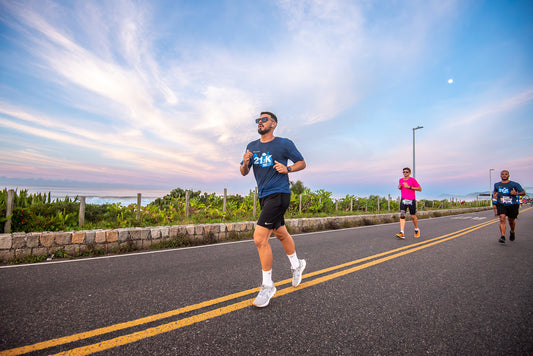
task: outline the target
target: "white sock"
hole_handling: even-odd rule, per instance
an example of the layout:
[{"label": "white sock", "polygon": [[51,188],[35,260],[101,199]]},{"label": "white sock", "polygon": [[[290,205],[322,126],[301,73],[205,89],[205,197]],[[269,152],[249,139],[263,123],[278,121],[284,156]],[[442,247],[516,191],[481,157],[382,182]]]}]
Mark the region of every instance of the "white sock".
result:
[{"label": "white sock", "polygon": [[419,228],[415,228],[415,231],[419,231]]},{"label": "white sock", "polygon": [[300,263],[297,257],[296,251],[295,253],[291,255],[287,255],[290,261],[292,269],[295,269],[299,267],[300,265]]},{"label": "white sock", "polygon": [[266,286],[273,286],[272,275],[272,269],[268,271],[262,271],[263,280],[262,284]]}]

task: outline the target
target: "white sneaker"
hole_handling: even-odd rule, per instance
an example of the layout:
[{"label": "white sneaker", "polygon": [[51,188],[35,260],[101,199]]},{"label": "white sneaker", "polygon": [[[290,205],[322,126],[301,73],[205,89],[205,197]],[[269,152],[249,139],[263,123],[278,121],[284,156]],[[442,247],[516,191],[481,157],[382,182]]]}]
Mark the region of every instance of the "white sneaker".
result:
[{"label": "white sneaker", "polygon": [[299,261],[300,263],[299,267],[295,269],[291,269],[293,276],[292,283],[293,287],[296,287],[301,283],[303,272],[306,267],[306,262],[304,259],[300,259]]},{"label": "white sneaker", "polygon": [[275,295],[276,289],[275,285],[268,287],[270,286],[262,285],[261,289],[253,303],[254,306],[259,307],[266,307],[269,303],[271,298]]}]

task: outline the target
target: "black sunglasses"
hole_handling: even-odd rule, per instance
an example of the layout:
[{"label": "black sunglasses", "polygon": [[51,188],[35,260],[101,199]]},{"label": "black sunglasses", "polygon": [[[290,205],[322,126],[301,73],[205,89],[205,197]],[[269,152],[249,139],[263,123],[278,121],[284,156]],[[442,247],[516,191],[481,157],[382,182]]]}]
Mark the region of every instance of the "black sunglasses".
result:
[{"label": "black sunglasses", "polygon": [[408,171],[403,171],[403,173],[411,173]]},{"label": "black sunglasses", "polygon": [[270,119],[267,117],[263,117],[259,118],[255,120],[255,121],[257,125],[260,121],[264,123],[268,121]]}]

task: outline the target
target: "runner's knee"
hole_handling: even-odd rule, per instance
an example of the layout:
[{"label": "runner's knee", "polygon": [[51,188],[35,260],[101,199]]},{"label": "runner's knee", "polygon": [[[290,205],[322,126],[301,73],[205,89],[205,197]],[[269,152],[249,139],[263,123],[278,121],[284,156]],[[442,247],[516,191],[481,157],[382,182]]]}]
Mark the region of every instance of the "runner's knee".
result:
[{"label": "runner's knee", "polygon": [[285,225],[280,226],[280,227],[273,230],[274,234],[277,239],[282,240],[288,237],[290,237],[290,235],[288,231],[285,226]]},{"label": "runner's knee", "polygon": [[268,245],[269,244],[268,239],[261,238],[257,237],[259,238],[254,237],[254,242],[257,248],[261,248]]},{"label": "runner's knee", "polygon": [[401,210],[400,213],[400,219],[405,219],[406,217],[406,212],[405,210]]},{"label": "runner's knee", "polygon": [[253,238],[254,238],[254,242],[258,248],[269,244],[269,238],[271,234],[271,230],[269,230],[259,226],[256,226],[256,230],[255,230]]}]

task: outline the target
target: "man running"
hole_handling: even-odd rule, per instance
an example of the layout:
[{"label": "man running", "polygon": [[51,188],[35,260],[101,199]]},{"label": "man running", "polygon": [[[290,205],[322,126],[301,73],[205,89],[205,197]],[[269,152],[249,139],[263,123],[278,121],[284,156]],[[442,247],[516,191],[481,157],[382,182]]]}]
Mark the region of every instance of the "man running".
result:
[{"label": "man running", "polygon": [[501,235],[499,242],[505,244],[506,216],[508,220],[510,228],[510,232],[509,241],[515,241],[515,227],[516,223],[515,220],[519,213],[519,207],[520,205],[519,196],[526,194],[519,183],[509,180],[510,174],[508,170],[502,170],[500,175],[501,179],[501,182],[495,183],[493,193],[497,194],[497,202],[496,206],[500,221],[499,227]]},{"label": "man running", "polygon": [[[291,283],[295,288],[300,284],[306,264],[306,260],[297,258],[294,241],[285,226],[284,215],[290,203],[290,186],[288,174],[302,170],[306,167],[306,163],[292,141],[286,138],[275,137],[273,133],[278,123],[277,117],[272,112],[261,112],[260,118],[256,119],[258,126],[258,132],[261,138],[248,144],[239,170],[243,176],[247,175],[253,165],[254,175],[257,183],[260,201],[261,212],[254,233],[254,241],[258,250],[263,276],[261,289],[253,304],[257,307],[266,307],[276,291],[272,278],[273,255],[269,241],[272,231],[281,243],[290,261],[293,278]],[[289,159],[294,163],[290,167],[288,164]]]},{"label": "man running", "polygon": [[420,237],[420,231],[418,227],[418,220],[416,214],[416,204],[415,191],[422,191],[422,189],[418,182],[414,178],[410,177],[411,169],[407,167],[403,169],[403,178],[400,178],[398,187],[401,191],[400,212],[400,225],[401,231],[395,236],[401,239],[405,239],[405,235],[404,231],[406,222],[406,212],[408,209],[415,228],[414,237],[416,238]]}]

